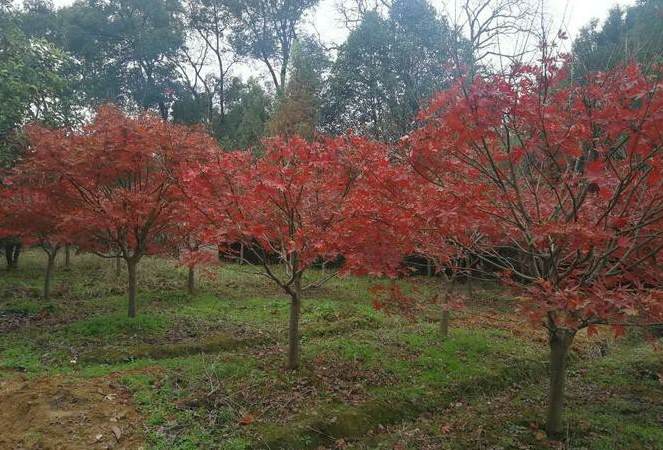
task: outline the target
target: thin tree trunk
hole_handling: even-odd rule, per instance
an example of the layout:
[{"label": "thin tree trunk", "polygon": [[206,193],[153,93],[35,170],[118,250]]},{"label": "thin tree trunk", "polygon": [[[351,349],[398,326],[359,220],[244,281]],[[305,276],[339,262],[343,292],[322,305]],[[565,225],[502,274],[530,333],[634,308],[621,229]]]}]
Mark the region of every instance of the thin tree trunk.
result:
[{"label": "thin tree trunk", "polygon": [[7,270],[11,270],[13,268],[12,265],[12,257],[13,249],[12,245],[8,244],[7,243],[4,247],[5,251],[5,255],[7,266]]},{"label": "thin tree trunk", "polygon": [[17,269],[18,265],[18,261],[20,253],[21,248],[21,244],[20,243],[16,244],[5,244],[5,255],[7,262],[7,269],[12,270]]},{"label": "thin tree trunk", "polygon": [[55,263],[56,253],[57,255],[57,249],[47,252],[48,256],[43,289],[43,300],[49,300],[50,294],[50,287],[52,275]]},{"label": "thin tree trunk", "polygon": [[20,242],[14,246],[14,250],[12,258],[12,268],[17,270],[18,266],[18,262],[22,247],[22,245]]},{"label": "thin tree trunk", "polygon": [[440,334],[443,339],[447,339],[449,332],[450,316],[449,305],[449,301],[453,291],[454,287],[454,280],[449,280],[447,279],[445,292],[442,298],[441,310],[440,325]]},{"label": "thin tree trunk", "polygon": [[190,266],[189,265],[188,269],[187,290],[189,294],[194,294],[195,288],[195,271],[194,267]]},{"label": "thin tree trunk", "polygon": [[448,337],[449,331],[450,313],[446,306],[447,302],[446,301],[444,305],[443,303],[443,308],[441,313],[440,324],[440,334],[443,339],[445,339]]},{"label": "thin tree trunk", "polygon": [[116,265],[115,267],[116,273],[116,277],[119,278],[121,274],[121,262],[122,260],[120,256],[116,256],[115,261]]},{"label": "thin tree trunk", "polygon": [[550,384],[549,401],[546,428],[547,435],[551,438],[559,437],[563,433],[562,424],[562,418],[564,402],[564,398],[568,352],[574,337],[574,333],[563,329],[558,329],[549,333],[550,357]]},{"label": "thin tree trunk", "polygon": [[159,101],[158,103],[158,107],[160,112],[160,115],[164,122],[168,120],[168,109],[163,101]]},{"label": "thin tree trunk", "polygon": [[289,332],[288,336],[289,340],[288,357],[288,369],[293,370],[299,368],[300,358],[300,350],[299,321],[301,309],[301,281],[298,277],[295,281],[293,289],[291,293],[291,300],[289,322]]},{"label": "thin tree trunk", "polygon": [[70,268],[71,257],[70,253],[71,253],[69,244],[68,246],[67,244],[65,247],[65,260],[64,267],[68,269],[69,268]]},{"label": "thin tree trunk", "polygon": [[467,256],[464,260],[464,265],[466,270],[465,275],[466,288],[467,292],[468,299],[472,299],[474,296],[474,291],[473,278],[472,276],[473,272],[472,261],[471,256]]},{"label": "thin tree trunk", "polygon": [[137,262],[133,260],[127,260],[128,276],[128,316],[133,319],[136,315],[136,270]]}]

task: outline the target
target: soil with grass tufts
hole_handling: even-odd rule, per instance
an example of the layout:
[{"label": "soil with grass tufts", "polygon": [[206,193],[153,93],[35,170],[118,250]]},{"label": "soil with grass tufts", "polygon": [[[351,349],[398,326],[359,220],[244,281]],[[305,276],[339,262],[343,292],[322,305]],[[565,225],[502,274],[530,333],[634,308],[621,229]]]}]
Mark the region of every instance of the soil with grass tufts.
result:
[{"label": "soil with grass tufts", "polygon": [[112,378],[82,380],[56,376],[35,379],[17,378],[0,381],[0,449],[66,449],[70,450],[97,449],[138,449],[143,447],[142,420],[132,403],[130,393]]}]

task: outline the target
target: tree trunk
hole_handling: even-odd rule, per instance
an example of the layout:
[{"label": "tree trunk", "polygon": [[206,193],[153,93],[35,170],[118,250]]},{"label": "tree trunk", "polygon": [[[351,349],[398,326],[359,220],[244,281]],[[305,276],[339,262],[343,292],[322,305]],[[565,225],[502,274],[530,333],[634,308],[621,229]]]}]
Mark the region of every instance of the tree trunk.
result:
[{"label": "tree trunk", "polygon": [[288,336],[289,340],[288,357],[288,361],[287,368],[293,370],[299,368],[299,362],[300,352],[299,348],[300,344],[299,327],[299,322],[301,307],[301,281],[298,277],[295,281],[293,289],[291,293],[291,300],[289,322],[289,332]]},{"label": "tree trunk", "polygon": [[449,300],[452,293],[453,287],[453,280],[447,282],[446,291],[442,298],[441,310],[440,325],[440,334],[443,339],[447,339],[449,332],[450,315],[449,306]]},{"label": "tree trunk", "polygon": [[136,315],[136,270],[137,262],[133,260],[127,260],[128,276],[128,316],[133,319]]},{"label": "tree trunk", "polygon": [[161,118],[164,120],[162,121],[167,121],[168,119],[168,109],[163,101],[159,101],[158,104],[158,106]]},{"label": "tree trunk", "polygon": [[5,255],[7,263],[7,269],[12,270],[17,269],[18,265],[18,260],[20,253],[21,247],[21,243],[11,243],[9,244],[5,244]]},{"label": "tree trunk", "polygon": [[14,246],[14,251],[12,259],[12,265],[13,269],[17,269],[18,267],[18,262],[20,253],[21,251],[22,245],[20,242]]},{"label": "tree trunk", "polygon": [[115,268],[116,272],[116,277],[119,278],[121,274],[121,262],[122,260],[120,256],[117,256],[115,259],[116,264]]},{"label": "tree trunk", "polygon": [[195,288],[195,271],[194,267],[190,266],[188,269],[188,271],[187,290],[189,294],[194,294]]},{"label": "tree trunk", "polygon": [[450,313],[448,309],[443,309],[441,316],[440,325],[440,334],[443,339],[447,338],[449,333],[449,331]]},{"label": "tree trunk", "polygon": [[65,247],[65,258],[64,267],[68,269],[69,268],[70,268],[71,257],[70,253],[71,253],[69,244],[68,246],[67,244]]},{"label": "tree trunk", "polygon": [[13,252],[12,248],[13,246],[7,243],[4,247],[7,266],[7,270],[11,270],[13,268],[12,265],[12,252]]},{"label": "tree trunk", "polygon": [[574,337],[574,333],[564,329],[557,329],[554,331],[549,332],[550,358],[550,384],[549,401],[546,427],[546,431],[549,438],[554,438],[559,437],[562,433],[562,420],[567,363],[568,352]]},{"label": "tree trunk", "polygon": [[50,294],[50,287],[53,270],[54,268],[57,251],[56,249],[49,252],[47,252],[48,257],[45,275],[43,291],[43,300],[49,300]]}]

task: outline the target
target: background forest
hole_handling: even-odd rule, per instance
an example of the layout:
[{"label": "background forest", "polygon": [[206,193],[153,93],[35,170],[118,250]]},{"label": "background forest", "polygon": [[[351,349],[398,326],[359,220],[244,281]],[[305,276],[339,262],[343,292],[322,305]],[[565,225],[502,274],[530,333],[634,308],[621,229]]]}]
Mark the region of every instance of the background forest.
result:
[{"label": "background forest", "polygon": [[[415,114],[432,94],[448,85],[457,66],[481,73],[499,71],[514,62],[528,62],[537,55],[535,43],[556,33],[545,23],[539,3],[510,0],[456,2],[460,15],[447,17],[426,0],[348,1],[338,5],[348,31],[347,39],[338,46],[325,43],[304,24],[306,14],[318,5],[315,0],[80,0],[57,10],[50,0],[28,0],[20,4],[4,0],[0,6],[0,64],[1,84],[0,141],[3,165],[9,166],[21,148],[21,124],[37,119],[55,126],[78,126],[100,105],[111,101],[129,111],[152,110],[165,119],[184,124],[202,123],[226,149],[259,147],[263,136],[295,133],[310,137],[314,132],[353,132],[388,141],[398,139],[416,126]],[[604,23],[592,22],[583,27],[572,46],[576,75],[608,68],[632,58],[650,65],[660,59],[663,37],[660,25],[661,0],[641,0],[626,9],[614,8]]]}]

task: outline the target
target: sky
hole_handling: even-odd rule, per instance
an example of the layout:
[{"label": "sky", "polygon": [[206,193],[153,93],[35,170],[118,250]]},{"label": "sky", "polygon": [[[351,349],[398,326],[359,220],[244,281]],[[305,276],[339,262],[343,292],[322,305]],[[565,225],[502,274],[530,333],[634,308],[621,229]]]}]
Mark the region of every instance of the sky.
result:
[{"label": "sky", "polygon": [[[610,9],[618,5],[623,7],[634,4],[635,0],[529,0],[533,1],[542,1],[545,15],[550,22],[550,30],[553,34],[560,29],[566,32],[570,39],[563,45],[569,46],[581,28],[595,18],[602,21],[606,18]],[[318,6],[305,17],[305,30],[318,34],[329,45],[343,43],[348,33],[341,20],[341,16],[337,11],[337,5],[340,0],[320,0]],[[242,77],[255,75],[263,70],[260,65],[252,64],[243,64],[238,67]],[[433,6],[440,11],[453,11],[455,0],[429,0]],[[71,5],[75,0],[53,0],[56,7]],[[561,50],[570,50],[570,48],[565,48]]]},{"label": "sky", "polygon": [[[570,38],[574,38],[578,30],[593,18],[604,19],[611,8],[616,5],[626,6],[633,4],[635,0],[543,0],[546,11],[554,21],[555,25],[563,23]],[[340,17],[336,11],[336,3],[340,0],[321,0],[312,17],[312,21],[322,37],[326,40],[338,43],[344,39],[347,33],[340,21]],[[431,0],[432,4],[440,9],[445,5],[451,8],[455,0]],[[72,0],[53,0],[56,6],[66,6],[74,2]]]},{"label": "sky", "polygon": [[[624,7],[635,4],[635,0],[542,0],[544,13],[552,23],[552,28],[566,30],[570,42],[575,38],[579,30],[593,19],[597,18],[601,21],[607,17],[609,10],[616,6]],[[348,32],[341,22],[341,18],[335,7],[339,0],[322,0],[309,20],[314,24],[311,28],[316,29],[324,40],[337,43],[343,42]],[[440,12],[453,10],[454,4],[459,0],[429,0]]]},{"label": "sky", "polygon": [[569,33],[569,38],[574,38],[578,30],[592,19],[597,18],[602,20],[606,18],[610,9],[615,6],[626,6],[633,5],[636,1],[596,0],[547,0],[546,5],[553,18],[560,22],[564,19],[564,22]]}]

